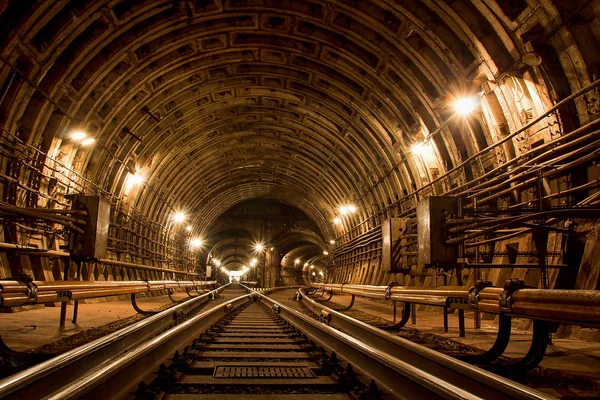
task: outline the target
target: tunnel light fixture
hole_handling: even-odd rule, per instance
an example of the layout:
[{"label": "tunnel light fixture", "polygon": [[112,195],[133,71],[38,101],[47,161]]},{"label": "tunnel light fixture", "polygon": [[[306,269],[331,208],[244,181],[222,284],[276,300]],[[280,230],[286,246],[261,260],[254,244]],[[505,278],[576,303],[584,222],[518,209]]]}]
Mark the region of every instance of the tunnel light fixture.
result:
[{"label": "tunnel light fixture", "polygon": [[341,215],[344,215],[353,213],[357,211],[357,207],[354,205],[350,204],[348,205],[340,206],[338,210]]},{"label": "tunnel light fixture", "polygon": [[424,149],[424,142],[420,142],[413,144],[411,147],[411,151],[413,154],[420,155],[423,153]]},{"label": "tunnel light fixture", "polygon": [[319,275],[321,276],[325,276],[324,275],[323,271],[319,271]]},{"label": "tunnel light fixture", "polygon": [[85,132],[82,130],[75,130],[70,134],[70,138],[74,141],[80,142],[84,140],[87,136],[86,132]]},{"label": "tunnel light fixture", "polygon": [[296,260],[295,258],[294,264],[296,264],[296,265],[300,264],[301,261],[298,257]]},{"label": "tunnel light fixture", "polygon": [[254,247],[256,252],[262,252],[264,249],[264,245],[261,243],[256,243]]},{"label": "tunnel light fixture", "polygon": [[310,269],[314,269],[315,268],[314,265],[310,265]]},{"label": "tunnel light fixture", "polygon": [[341,222],[341,218],[339,217],[335,217],[333,220],[334,223],[336,224],[340,224]]},{"label": "tunnel light fixture", "polygon": [[327,250],[323,250],[323,254],[327,256],[328,254],[329,256],[329,252]]},{"label": "tunnel light fixture", "polygon": [[202,246],[202,239],[198,238],[194,238],[190,240],[190,246],[193,250],[194,249],[198,248]]},{"label": "tunnel light fixture", "polygon": [[270,251],[273,251],[274,249],[274,247],[270,247]]},{"label": "tunnel light fixture", "polygon": [[81,142],[81,146],[88,146],[94,143],[95,141],[95,139],[93,138],[87,138]]},{"label": "tunnel light fixture", "polygon": [[250,261],[249,265],[253,267],[256,266],[256,265],[258,261],[256,258],[254,258]]},{"label": "tunnel light fixture", "polygon": [[173,221],[177,223],[179,223],[184,222],[186,218],[186,214],[180,211],[173,213]]},{"label": "tunnel light fixture", "polygon": [[219,268],[222,269],[220,270],[227,273],[229,271],[224,267]]},{"label": "tunnel light fixture", "polygon": [[316,273],[314,272],[312,272],[312,276],[316,276]]},{"label": "tunnel light fixture", "polygon": [[192,226],[189,225],[186,227],[186,231],[191,232],[192,230]]},{"label": "tunnel light fixture", "polygon": [[479,103],[479,98],[475,96],[471,96],[469,97],[463,97],[455,99],[453,103],[453,106],[456,113],[463,116],[466,116],[470,114],[475,110]]},{"label": "tunnel light fixture", "polygon": [[132,175],[130,175],[129,181],[131,185],[138,185],[144,182],[144,177],[141,173],[137,172]]},{"label": "tunnel light fixture", "polygon": [[306,262],[304,263],[304,267],[306,267],[310,264],[307,262]]},{"label": "tunnel light fixture", "polygon": [[214,259],[213,262],[217,267],[221,266],[221,261],[217,259]]},{"label": "tunnel light fixture", "polygon": [[332,245],[335,245],[336,241],[335,243],[335,240],[331,239],[333,240],[331,240],[328,242]]}]

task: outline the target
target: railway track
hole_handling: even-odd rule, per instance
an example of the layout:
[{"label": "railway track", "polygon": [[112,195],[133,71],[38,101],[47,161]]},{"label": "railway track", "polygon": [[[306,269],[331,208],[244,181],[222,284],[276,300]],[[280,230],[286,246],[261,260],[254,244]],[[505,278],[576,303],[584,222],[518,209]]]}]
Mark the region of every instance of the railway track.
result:
[{"label": "railway track", "polygon": [[88,345],[78,349],[76,353],[85,355],[78,364],[69,363],[65,357],[48,361],[55,368],[53,373],[40,374],[39,370],[23,371],[18,379],[0,381],[0,398],[28,399],[33,398],[64,399],[76,398],[203,399],[266,399],[299,397],[314,400],[333,400],[350,398],[373,399],[383,398],[420,399],[446,398],[453,399],[547,399],[552,397],[413,344],[401,354],[397,340],[357,321],[356,327],[343,332],[303,314],[269,297],[270,293],[244,292],[242,285],[232,285],[224,292],[228,299],[207,310],[175,321],[169,328],[114,352],[103,351]]}]

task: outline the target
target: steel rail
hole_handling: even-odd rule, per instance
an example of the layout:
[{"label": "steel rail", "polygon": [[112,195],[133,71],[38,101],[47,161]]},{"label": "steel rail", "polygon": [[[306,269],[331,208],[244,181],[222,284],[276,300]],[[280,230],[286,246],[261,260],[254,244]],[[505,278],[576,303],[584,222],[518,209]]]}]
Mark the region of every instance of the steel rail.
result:
[{"label": "steel rail", "polygon": [[[134,348],[106,360],[77,379],[69,382],[46,398],[49,400],[62,400],[79,398],[94,389],[92,397],[101,399],[119,397],[135,389],[139,381],[150,375],[159,364],[171,356],[175,350],[184,346],[192,341],[203,330],[207,329],[232,309],[249,300],[252,294],[245,294],[217,306],[193,317],[151,339],[145,341]],[[126,373],[119,373],[127,369]]]},{"label": "steel rail", "polygon": [[45,397],[87,374],[91,368],[105,363],[107,359],[116,357],[148,340],[167,328],[186,313],[208,301],[211,295],[225,289],[228,284],[200,296],[195,297],[111,334],[69,351],[51,359],[6,378],[0,381],[0,398],[20,398],[25,399]]},{"label": "steel rail", "polygon": [[[449,399],[472,399],[476,398],[493,399],[553,399],[553,397],[448,356],[393,335],[319,304],[304,295],[302,301],[317,314],[327,313],[330,326],[310,319],[280,305],[283,318],[297,320],[310,321],[311,326],[317,325],[321,331],[336,332],[340,335],[350,335],[361,343],[362,348],[368,348],[378,355],[384,354],[391,363],[390,367],[398,369],[383,376],[379,380],[397,395],[408,399],[423,398],[413,393],[402,394],[416,384],[426,386],[431,393]],[[358,365],[371,371],[372,365]],[[340,351],[339,356],[348,357]],[[344,333],[334,330],[335,327]],[[300,293],[305,294],[303,289]]]}]

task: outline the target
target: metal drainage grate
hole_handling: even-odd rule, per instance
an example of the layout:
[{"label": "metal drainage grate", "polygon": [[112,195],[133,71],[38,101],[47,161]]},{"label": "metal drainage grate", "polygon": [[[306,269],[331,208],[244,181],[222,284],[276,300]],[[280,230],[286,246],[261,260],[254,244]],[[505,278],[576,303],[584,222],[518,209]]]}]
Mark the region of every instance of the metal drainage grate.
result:
[{"label": "metal drainage grate", "polygon": [[294,367],[286,367],[264,366],[259,367],[245,366],[216,366],[214,374],[214,378],[314,378],[316,377],[310,369],[306,366]]}]

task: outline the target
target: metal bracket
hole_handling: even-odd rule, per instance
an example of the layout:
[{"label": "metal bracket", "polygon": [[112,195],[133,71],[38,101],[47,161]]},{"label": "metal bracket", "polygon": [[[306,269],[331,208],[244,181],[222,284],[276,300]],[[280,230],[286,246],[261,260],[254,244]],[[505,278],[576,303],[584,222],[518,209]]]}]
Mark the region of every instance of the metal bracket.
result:
[{"label": "metal bracket", "polygon": [[469,301],[469,307],[472,308],[477,308],[477,306],[479,299],[478,295],[481,290],[487,287],[492,287],[493,285],[491,281],[488,281],[478,280],[475,284],[469,291],[468,299]]},{"label": "metal bracket", "polygon": [[139,307],[136,300],[136,293],[132,293],[131,296],[131,303],[135,311],[139,313],[139,314],[148,315],[153,315],[157,313],[159,311],[147,311],[143,310],[140,308]]},{"label": "metal bracket", "polygon": [[402,286],[400,283],[396,282],[390,282],[386,288],[385,293],[385,300],[389,300],[391,297],[392,288],[398,286]]},{"label": "metal bracket", "polygon": [[506,280],[504,287],[504,291],[499,295],[499,302],[500,310],[504,312],[512,312],[512,298],[511,300],[512,295],[516,290],[525,288],[526,286],[524,281],[517,279]]}]

